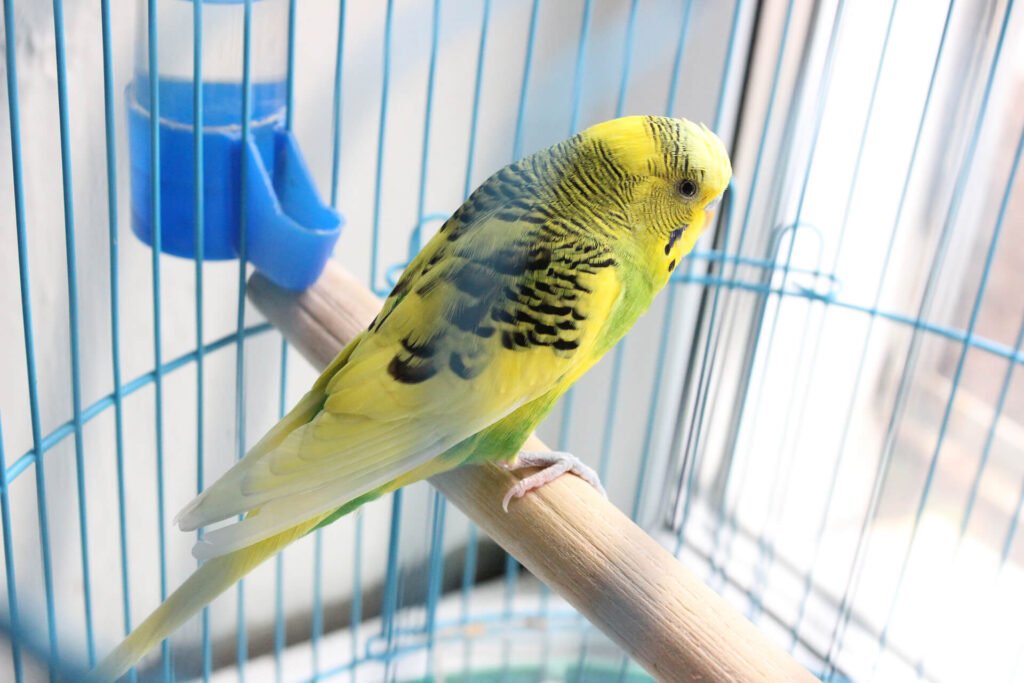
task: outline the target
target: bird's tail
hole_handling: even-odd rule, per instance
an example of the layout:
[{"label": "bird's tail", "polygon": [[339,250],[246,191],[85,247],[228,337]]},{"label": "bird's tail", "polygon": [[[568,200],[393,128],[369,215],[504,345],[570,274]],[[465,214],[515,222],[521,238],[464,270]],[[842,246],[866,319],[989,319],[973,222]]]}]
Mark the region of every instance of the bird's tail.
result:
[{"label": "bird's tail", "polygon": [[207,561],[195,572],[142,623],[127,636],[90,674],[90,683],[111,683],[129,670],[151,649],[218,596],[264,561],[307,533],[323,520],[325,515],[316,517],[253,545]]}]

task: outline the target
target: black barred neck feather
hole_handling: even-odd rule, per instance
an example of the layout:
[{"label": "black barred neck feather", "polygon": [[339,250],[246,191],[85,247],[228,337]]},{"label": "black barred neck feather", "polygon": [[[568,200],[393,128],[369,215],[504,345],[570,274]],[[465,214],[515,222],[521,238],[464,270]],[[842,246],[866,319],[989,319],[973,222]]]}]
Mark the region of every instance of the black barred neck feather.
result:
[{"label": "black barred neck feather", "polygon": [[632,198],[631,189],[636,180],[618,166],[608,146],[600,141],[577,136],[530,155],[499,170],[480,186],[454,215],[455,223],[469,223],[485,214],[492,214],[501,220],[526,222],[535,225],[541,233],[552,239],[609,240],[630,228],[628,205]]},{"label": "black barred neck feather", "polygon": [[[489,214],[505,221],[532,226],[549,240],[577,239],[610,242],[634,233],[641,227],[658,239],[665,239],[683,224],[699,221],[703,205],[721,194],[732,172],[722,141],[704,126],[681,119],[651,116],[634,116],[607,121],[587,129],[569,139],[525,157],[495,173],[474,192],[443,229],[452,231],[448,239],[458,239],[460,229]],[[683,208],[676,187],[685,179],[692,179],[700,189],[700,195]]]}]

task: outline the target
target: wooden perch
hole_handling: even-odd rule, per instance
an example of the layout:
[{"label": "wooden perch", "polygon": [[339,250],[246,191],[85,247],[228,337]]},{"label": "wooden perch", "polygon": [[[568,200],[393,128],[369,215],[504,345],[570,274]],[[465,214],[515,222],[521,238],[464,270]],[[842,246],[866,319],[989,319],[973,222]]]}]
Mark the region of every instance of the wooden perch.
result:
[{"label": "wooden perch", "polygon": [[[575,476],[565,476],[511,504],[509,514],[501,509],[502,496],[516,481],[515,475],[493,465],[463,467],[431,479],[431,483],[528,569],[569,602],[659,681],[812,681],[816,680],[783,650],[770,643],[765,636],[591,486]],[[249,298],[314,366],[323,369],[351,337],[365,329],[380,307],[380,299],[332,260],[321,277],[306,293],[284,292],[257,273],[249,280]],[[528,449],[547,450],[534,436]]]}]

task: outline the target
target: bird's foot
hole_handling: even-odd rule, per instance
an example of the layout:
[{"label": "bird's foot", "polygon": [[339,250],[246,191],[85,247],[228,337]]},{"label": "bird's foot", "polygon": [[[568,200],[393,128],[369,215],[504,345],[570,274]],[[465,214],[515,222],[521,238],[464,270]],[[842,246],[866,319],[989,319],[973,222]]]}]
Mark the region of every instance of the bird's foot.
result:
[{"label": "bird's foot", "polygon": [[502,502],[503,509],[507,512],[510,501],[514,498],[520,498],[530,491],[538,489],[569,471],[588,482],[604,496],[608,497],[596,472],[571,453],[557,451],[543,452],[521,451],[514,461],[503,465],[507,470],[512,471],[525,468],[542,467],[540,471],[521,480],[507,492]]}]

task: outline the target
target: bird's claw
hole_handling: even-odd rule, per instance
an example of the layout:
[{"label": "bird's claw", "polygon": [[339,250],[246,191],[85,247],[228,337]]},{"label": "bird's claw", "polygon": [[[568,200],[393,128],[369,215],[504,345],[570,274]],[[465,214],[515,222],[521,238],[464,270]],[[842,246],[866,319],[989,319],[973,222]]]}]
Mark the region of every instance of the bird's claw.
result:
[{"label": "bird's claw", "polygon": [[596,472],[572,454],[558,451],[542,452],[522,451],[514,461],[503,466],[510,471],[526,468],[539,467],[543,469],[517,482],[505,495],[502,502],[503,509],[508,513],[508,505],[513,498],[520,498],[530,491],[538,489],[565,473],[570,472],[588,482],[604,496],[608,496]]}]

